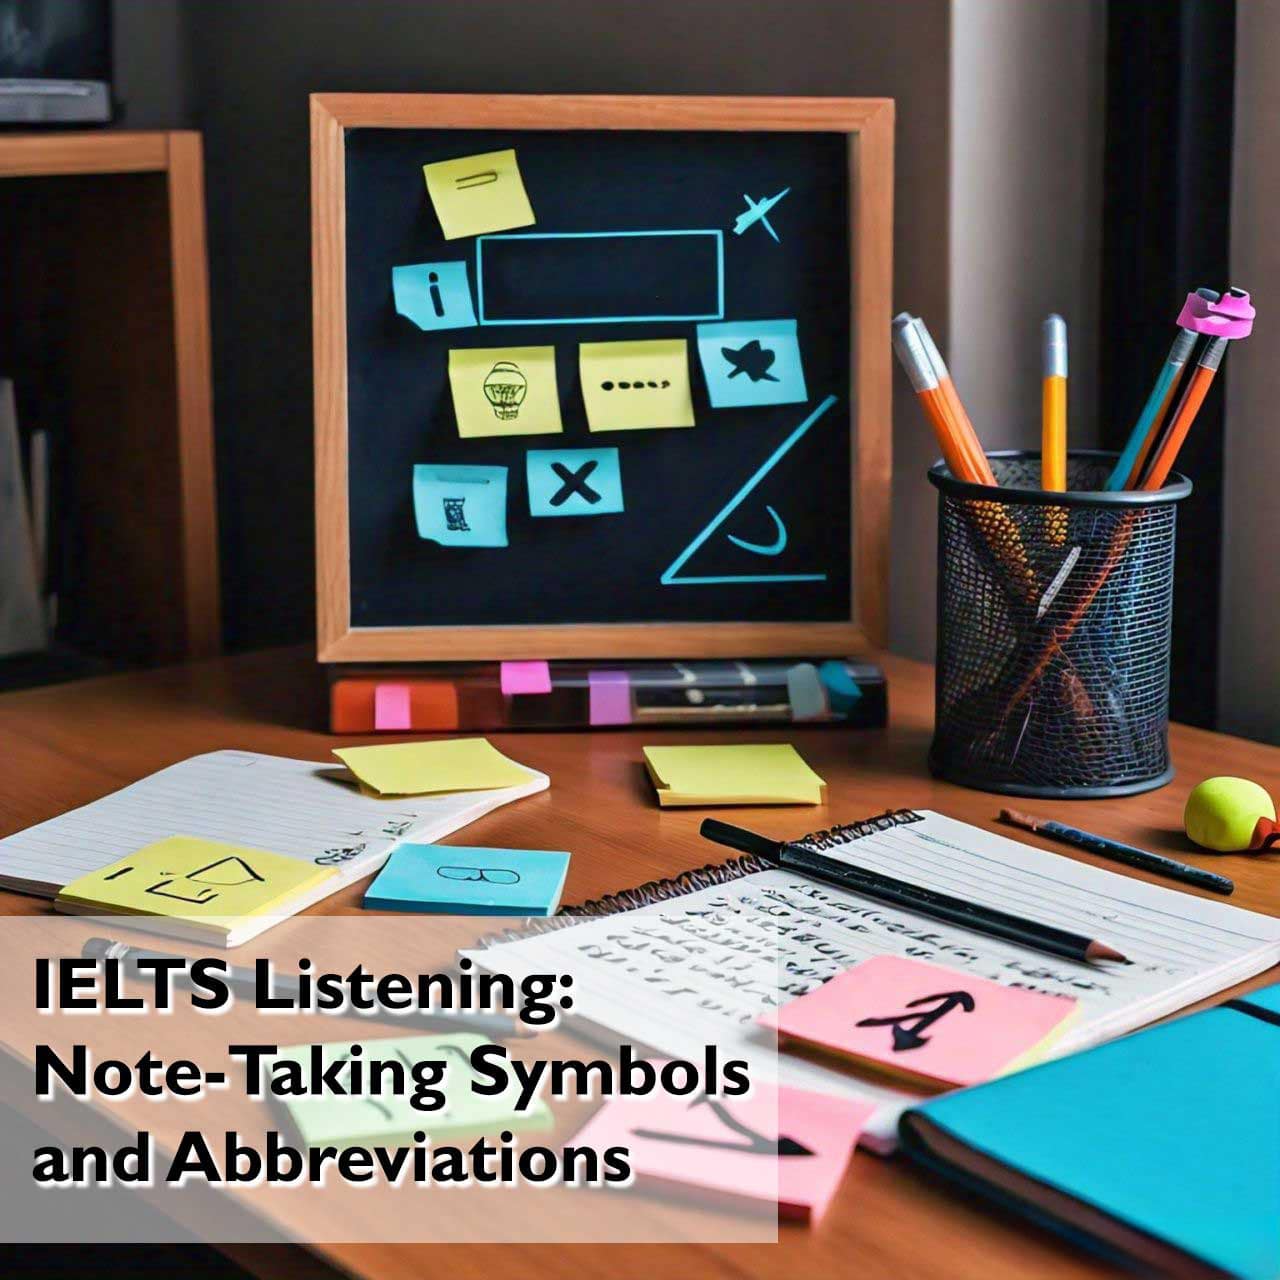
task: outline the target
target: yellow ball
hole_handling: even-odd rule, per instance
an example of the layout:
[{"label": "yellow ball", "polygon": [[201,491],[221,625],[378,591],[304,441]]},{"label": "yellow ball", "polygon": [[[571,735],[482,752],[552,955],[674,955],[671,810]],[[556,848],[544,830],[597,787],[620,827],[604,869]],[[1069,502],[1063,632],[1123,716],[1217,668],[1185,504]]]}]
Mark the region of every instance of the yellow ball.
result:
[{"label": "yellow ball", "polygon": [[1259,817],[1275,819],[1276,811],[1268,792],[1257,783],[1241,778],[1221,776],[1207,779],[1195,787],[1189,795],[1184,812],[1184,824],[1187,836],[1198,845],[1219,852],[1237,852],[1248,848]]}]

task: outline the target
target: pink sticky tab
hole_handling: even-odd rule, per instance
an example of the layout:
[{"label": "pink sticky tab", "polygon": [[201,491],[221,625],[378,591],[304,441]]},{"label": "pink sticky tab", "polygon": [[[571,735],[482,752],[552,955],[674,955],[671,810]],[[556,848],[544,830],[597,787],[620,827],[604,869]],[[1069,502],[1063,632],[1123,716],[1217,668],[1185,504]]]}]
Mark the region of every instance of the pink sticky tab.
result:
[{"label": "pink sticky tab", "polygon": [[548,662],[544,661],[508,661],[501,663],[500,676],[501,690],[504,695],[535,694],[549,694],[552,688]]},{"label": "pink sticky tab", "polygon": [[590,671],[588,675],[589,691],[589,721],[592,726],[623,725],[630,724],[632,718],[629,676],[623,671]]},{"label": "pink sticky tab", "polygon": [[753,1079],[749,1097],[712,1097],[700,1092],[678,1097],[659,1088],[645,1098],[620,1096],[604,1104],[572,1142],[602,1150],[615,1145],[630,1149],[630,1164],[638,1179],[700,1189],[717,1196],[729,1196],[760,1205],[777,1204],[784,1216],[818,1219],[838,1188],[860,1133],[876,1106],[870,1102],[817,1094]]},{"label": "pink sticky tab", "polygon": [[966,1086],[990,1079],[1061,1031],[1078,1007],[1075,1000],[1012,987],[927,962],[883,954],[868,959],[760,1019],[786,1037],[934,1082]]},{"label": "pink sticky tab", "polygon": [[380,731],[410,730],[411,726],[410,691],[408,686],[397,684],[378,684],[375,689],[374,710],[374,729]]}]

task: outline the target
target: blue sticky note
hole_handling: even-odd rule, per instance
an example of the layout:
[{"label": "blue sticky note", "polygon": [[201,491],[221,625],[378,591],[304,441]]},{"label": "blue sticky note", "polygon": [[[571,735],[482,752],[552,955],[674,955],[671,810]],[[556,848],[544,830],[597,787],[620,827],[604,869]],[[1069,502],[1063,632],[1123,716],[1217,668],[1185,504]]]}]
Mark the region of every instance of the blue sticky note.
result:
[{"label": "blue sticky note", "polygon": [[531,515],[535,517],[615,514],[625,510],[620,474],[619,452],[617,448],[531,450],[527,452],[526,471]]},{"label": "blue sticky note", "polygon": [[465,262],[440,262],[392,267],[392,285],[396,311],[424,330],[442,330],[476,326],[476,321]]},{"label": "blue sticky note", "polygon": [[550,916],[557,910],[571,855],[565,852],[408,844],[398,847],[365,893],[364,907],[415,912],[470,915]]},{"label": "blue sticky note", "polygon": [[419,464],[414,466],[413,487],[415,518],[419,537],[446,546],[475,547],[506,547],[508,543],[506,524],[507,468],[500,466],[471,466],[436,464]]},{"label": "blue sticky note", "polygon": [[697,345],[712,408],[723,408],[798,403],[808,399],[794,319],[698,324]]}]

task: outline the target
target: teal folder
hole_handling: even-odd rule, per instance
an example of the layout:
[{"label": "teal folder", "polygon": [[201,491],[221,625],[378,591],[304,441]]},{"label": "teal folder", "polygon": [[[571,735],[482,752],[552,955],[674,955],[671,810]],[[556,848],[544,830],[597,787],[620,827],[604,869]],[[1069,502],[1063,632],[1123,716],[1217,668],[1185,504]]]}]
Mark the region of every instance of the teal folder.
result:
[{"label": "teal folder", "polygon": [[1280,1276],[1280,989],[1278,984],[1196,1014],[973,1088],[941,1097],[904,1113],[900,1125],[901,1147],[914,1157],[1009,1207],[1110,1254],[1164,1274],[1230,1276],[1267,1280]]}]

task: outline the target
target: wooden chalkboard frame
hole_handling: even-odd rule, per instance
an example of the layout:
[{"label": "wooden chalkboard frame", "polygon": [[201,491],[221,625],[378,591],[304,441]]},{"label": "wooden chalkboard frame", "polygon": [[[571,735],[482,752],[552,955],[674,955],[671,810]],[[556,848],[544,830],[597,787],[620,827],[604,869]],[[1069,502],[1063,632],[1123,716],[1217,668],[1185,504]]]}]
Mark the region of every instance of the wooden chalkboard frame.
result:
[{"label": "wooden chalkboard frame", "polygon": [[[892,267],[893,101],[888,99],[818,98],[401,94],[316,94],[311,96],[312,234],[318,659],[323,662],[436,661],[531,658],[776,656],[854,652],[884,645],[886,636],[891,438],[890,320]],[[837,621],[701,622],[479,626],[352,627],[351,623],[348,480],[345,134],[354,128],[767,131],[842,133],[847,137],[850,192],[850,256],[853,551],[850,619]]]}]

